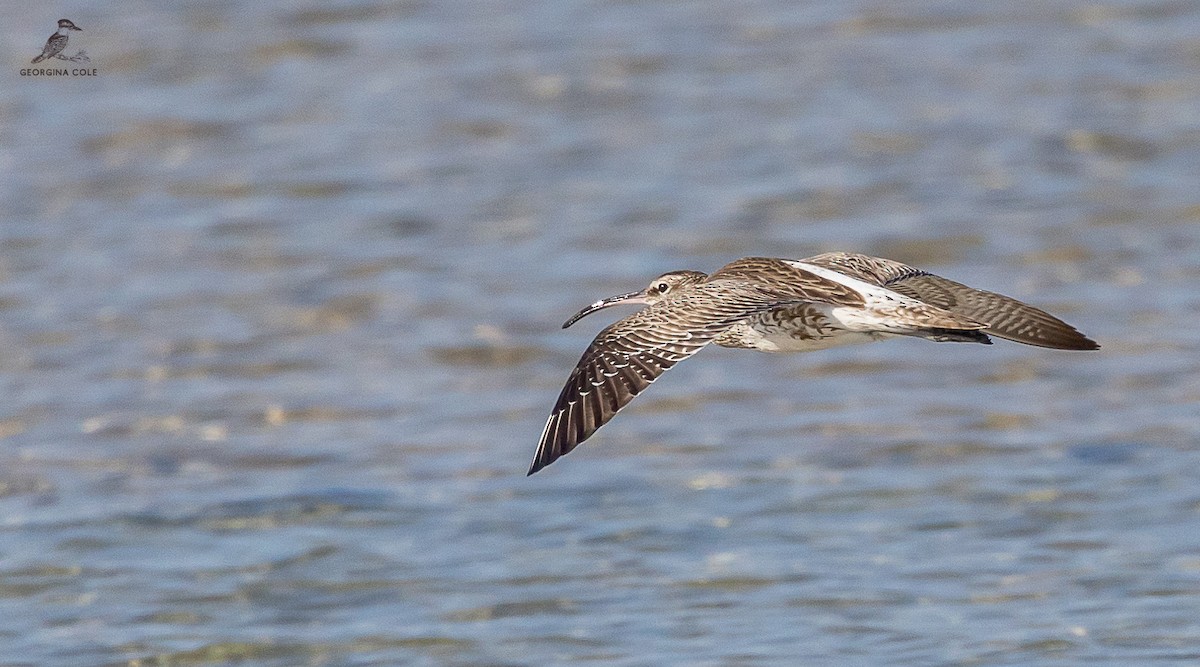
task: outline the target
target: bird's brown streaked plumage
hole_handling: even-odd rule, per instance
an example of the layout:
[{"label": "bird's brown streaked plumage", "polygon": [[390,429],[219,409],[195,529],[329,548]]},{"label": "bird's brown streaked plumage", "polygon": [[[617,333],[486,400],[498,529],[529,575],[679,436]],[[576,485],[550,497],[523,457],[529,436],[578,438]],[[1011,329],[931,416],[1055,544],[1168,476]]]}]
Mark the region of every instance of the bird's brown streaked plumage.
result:
[{"label": "bird's brown streaked plumage", "polygon": [[847,286],[817,275],[773,258],[748,257],[732,261],[713,274],[708,280],[742,280],[754,284],[766,292],[779,295],[781,301],[797,296],[803,301],[811,301],[848,306],[864,306],[863,296]]},{"label": "bird's brown streaked plumage", "polygon": [[1099,345],[1065,322],[1042,310],[1001,294],[973,288],[895,261],[863,255],[839,252],[822,254],[808,259],[804,262],[833,269],[943,309],[987,324],[986,333],[1028,345],[1065,350],[1098,350]]},{"label": "bird's brown streaked plumage", "polygon": [[665,273],[643,290],[595,302],[565,322],[564,328],[591,313],[616,304],[637,303],[647,307],[603,329],[585,351],[564,386],[547,421],[528,474],[532,475],[588,438],[664,372],[709,344],[772,351],[802,351],[820,349],[847,342],[876,340],[895,335],[923,337],[930,340],[990,343],[988,334],[1031,345],[1061,349],[1096,349],[1098,345],[1065,323],[1043,311],[1002,295],[974,289],[895,261],[850,253],[826,253],[802,261],[754,257],[735,260],[710,276],[693,270]]}]

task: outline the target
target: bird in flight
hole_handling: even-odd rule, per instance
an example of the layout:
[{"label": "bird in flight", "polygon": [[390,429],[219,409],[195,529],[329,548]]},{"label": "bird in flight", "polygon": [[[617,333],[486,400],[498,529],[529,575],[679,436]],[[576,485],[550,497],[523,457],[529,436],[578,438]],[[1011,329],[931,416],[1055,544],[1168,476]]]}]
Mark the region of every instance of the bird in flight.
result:
[{"label": "bird in flight", "polygon": [[562,390],[545,425],[528,475],[532,475],[578,446],[671,367],[709,345],[774,352],[803,352],[906,335],[938,342],[970,342],[990,344],[992,336],[1034,346],[1066,350],[1094,350],[1100,346],[1068,324],[1042,310],[1006,296],[973,288],[893,260],[837,251],[799,260],[753,257],[734,260],[711,275],[689,270],[666,272],[641,290],[604,299],[588,305],[564,323],[563,329],[601,309],[624,304],[642,304],[645,308],[604,328],[584,352]]}]

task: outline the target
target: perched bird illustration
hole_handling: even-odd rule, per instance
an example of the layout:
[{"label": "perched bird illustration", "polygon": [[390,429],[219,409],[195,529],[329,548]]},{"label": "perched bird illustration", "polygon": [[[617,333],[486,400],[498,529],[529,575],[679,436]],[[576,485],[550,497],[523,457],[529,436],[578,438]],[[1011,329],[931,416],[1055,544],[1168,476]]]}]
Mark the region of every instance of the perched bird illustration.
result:
[{"label": "perched bird illustration", "polygon": [[42,53],[31,61],[34,65],[44,60],[58,56],[66,47],[68,43],[68,32],[73,30],[78,32],[83,30],[72,23],[69,19],[60,19],[58,22],[58,30],[50,36],[45,45]]},{"label": "perched bird illustration", "polygon": [[937,342],[970,342],[990,344],[992,336],[1034,346],[1066,350],[1094,350],[1100,346],[1057,317],[1004,295],[976,289],[892,260],[836,251],[800,260],[750,257],[737,260],[709,275],[696,271],[673,271],[656,278],[645,289],[597,301],[567,320],[564,329],[592,312],[620,304],[642,304],[647,307],[603,329],[591,343],[568,378],[547,421],[528,475],[532,475],[581,444],[668,369],[709,344],[770,352],[814,351],[847,343],[876,341],[898,336],[918,337]]}]

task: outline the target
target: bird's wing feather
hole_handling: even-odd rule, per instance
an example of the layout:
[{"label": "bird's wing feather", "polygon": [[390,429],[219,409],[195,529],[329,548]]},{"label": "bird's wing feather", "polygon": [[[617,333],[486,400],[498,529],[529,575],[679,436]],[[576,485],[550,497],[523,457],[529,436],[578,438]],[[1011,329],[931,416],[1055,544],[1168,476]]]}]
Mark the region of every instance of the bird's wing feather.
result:
[{"label": "bird's wing feather", "polygon": [[43,52],[43,56],[51,57],[58,54],[66,47],[68,40],[68,36],[55,33],[48,40]]},{"label": "bird's wing feather", "polygon": [[709,278],[709,282],[724,279],[745,280],[753,282],[763,293],[772,295],[782,303],[793,302],[825,303],[843,306],[861,306],[865,304],[863,295],[846,285],[793,265],[787,261],[773,258],[750,257],[737,260],[721,268]]},{"label": "bird's wing feather", "polygon": [[1097,349],[1099,345],[1065,322],[1042,310],[1007,296],[973,288],[939,276],[928,274],[909,277],[888,285],[889,289],[987,324],[986,333],[1017,342],[1035,346],[1068,350],[1086,350]]},{"label": "bird's wing feather", "polygon": [[854,253],[838,252],[830,252],[805,259],[800,261],[837,271],[866,282],[881,286],[888,286],[895,281],[914,276],[927,275],[926,271],[892,260]]},{"label": "bird's wing feather", "polygon": [[697,352],[732,325],[756,313],[776,307],[782,302],[779,298],[746,281],[717,279],[693,287],[677,297],[658,302],[602,330],[585,351],[564,386],[547,421],[528,474],[532,474],[569,452],[590,436],[671,367]]},{"label": "bird's wing feather", "polygon": [[822,254],[802,261],[845,273],[931,305],[986,324],[985,332],[998,337],[1030,345],[1059,349],[1078,350],[1098,349],[1099,345],[1068,324],[1044,311],[1007,296],[973,288],[896,261],[852,253],[835,252]]}]

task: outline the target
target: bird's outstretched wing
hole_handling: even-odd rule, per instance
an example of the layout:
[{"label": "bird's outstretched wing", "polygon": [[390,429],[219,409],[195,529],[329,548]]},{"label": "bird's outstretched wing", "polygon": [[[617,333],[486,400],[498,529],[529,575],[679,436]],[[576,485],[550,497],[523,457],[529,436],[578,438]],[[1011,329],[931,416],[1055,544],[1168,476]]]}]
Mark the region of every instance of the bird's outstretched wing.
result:
[{"label": "bird's outstretched wing", "polygon": [[880,285],[903,295],[986,324],[985,333],[1028,345],[1067,350],[1085,350],[1098,349],[1099,345],[1065,322],[1042,310],[1007,296],[971,287],[892,260],[850,253],[839,253],[819,255],[802,261],[842,272],[862,280]]},{"label": "bird's outstretched wing", "polygon": [[694,354],[731,326],[754,314],[789,302],[744,280],[716,279],[693,287],[676,297],[656,303],[607,327],[598,334],[581,357],[562,390],[547,421],[529,471],[531,475],[572,450],[608,421],[661,375],[680,361]]},{"label": "bird's outstretched wing", "polygon": [[1063,350],[1098,350],[1099,345],[1065,322],[1042,310],[1007,296],[970,287],[936,275],[921,275],[907,278],[888,285],[889,289],[987,324],[986,333],[1024,344]]}]

